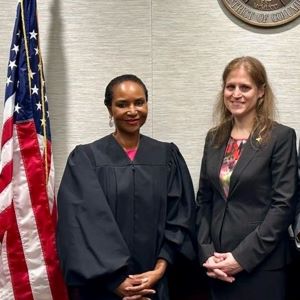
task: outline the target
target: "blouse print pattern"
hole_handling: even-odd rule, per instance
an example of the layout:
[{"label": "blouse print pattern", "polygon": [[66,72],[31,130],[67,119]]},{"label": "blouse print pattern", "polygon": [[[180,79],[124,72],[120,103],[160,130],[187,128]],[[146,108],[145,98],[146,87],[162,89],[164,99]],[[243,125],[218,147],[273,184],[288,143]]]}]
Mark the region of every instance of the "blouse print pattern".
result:
[{"label": "blouse print pattern", "polygon": [[243,149],[243,145],[247,142],[247,139],[235,139],[231,137],[230,137],[227,144],[225,152],[223,161],[220,172],[220,179],[226,198],[228,197],[231,176],[234,169]]}]

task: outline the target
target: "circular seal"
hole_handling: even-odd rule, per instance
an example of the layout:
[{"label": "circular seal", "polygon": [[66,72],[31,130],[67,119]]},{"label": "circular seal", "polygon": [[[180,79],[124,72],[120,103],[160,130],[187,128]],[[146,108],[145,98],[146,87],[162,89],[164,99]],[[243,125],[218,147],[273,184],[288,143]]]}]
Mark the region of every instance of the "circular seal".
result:
[{"label": "circular seal", "polygon": [[250,24],[261,27],[272,27],[284,24],[289,22],[300,16],[300,0],[222,0],[226,8],[233,14],[243,21]]}]

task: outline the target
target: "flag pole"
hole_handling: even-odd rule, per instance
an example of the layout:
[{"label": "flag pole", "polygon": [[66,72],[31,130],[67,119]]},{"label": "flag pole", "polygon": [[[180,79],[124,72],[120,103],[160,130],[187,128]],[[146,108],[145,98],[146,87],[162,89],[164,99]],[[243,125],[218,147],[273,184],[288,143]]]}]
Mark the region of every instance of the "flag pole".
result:
[{"label": "flag pole", "polygon": [[[47,185],[49,173],[48,170],[48,157],[47,153],[48,149],[47,144],[47,126],[46,117],[47,119],[45,108],[45,95],[44,91],[45,85],[45,81],[43,67],[42,50],[41,52],[40,41],[38,37],[38,41],[39,61],[39,66],[38,71],[40,72],[41,86],[41,96],[42,112],[42,116],[43,136],[44,151],[45,171],[45,177],[46,183]],[[37,24],[37,28],[38,26],[38,15],[36,12]]]}]

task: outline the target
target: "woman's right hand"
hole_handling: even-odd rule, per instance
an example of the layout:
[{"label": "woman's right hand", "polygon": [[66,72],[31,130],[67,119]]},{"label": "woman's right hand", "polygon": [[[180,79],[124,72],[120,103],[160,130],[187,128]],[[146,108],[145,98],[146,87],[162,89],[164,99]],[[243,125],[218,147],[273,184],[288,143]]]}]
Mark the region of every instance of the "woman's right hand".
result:
[{"label": "woman's right hand", "polygon": [[147,297],[157,292],[153,288],[157,283],[164,275],[168,264],[166,260],[159,258],[157,261],[153,270],[147,271],[139,274],[129,275],[128,278],[134,280],[131,286],[125,286],[125,290],[132,295],[130,296],[123,297],[123,300],[135,300],[137,299],[146,300],[150,299]]},{"label": "woman's right hand", "polygon": [[234,277],[228,274],[222,270],[220,265],[218,265],[226,259],[222,256],[221,255],[217,256],[214,255],[214,256],[209,257],[205,263],[203,265],[207,270],[207,275],[212,278],[217,279],[230,283],[232,283],[235,279]]},{"label": "woman's right hand", "polygon": [[118,287],[114,292],[124,300],[148,300],[147,295],[155,294],[155,290],[146,288],[148,279],[145,279],[133,278],[127,277]]}]

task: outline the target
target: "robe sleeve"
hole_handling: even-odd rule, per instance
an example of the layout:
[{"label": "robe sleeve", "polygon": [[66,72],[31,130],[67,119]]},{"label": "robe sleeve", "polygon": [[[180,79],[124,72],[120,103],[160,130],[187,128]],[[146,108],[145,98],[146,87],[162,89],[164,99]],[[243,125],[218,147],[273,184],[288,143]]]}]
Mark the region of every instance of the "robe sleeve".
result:
[{"label": "robe sleeve", "polygon": [[170,156],[169,167],[168,188],[167,217],[164,236],[164,242],[160,252],[159,257],[164,259],[171,263],[173,263],[176,253],[180,253],[190,259],[195,259],[194,242],[194,220],[196,206],[195,203],[195,198],[193,186],[190,174],[186,164],[176,145],[170,143]]},{"label": "robe sleeve", "polygon": [[57,243],[59,256],[65,280],[68,285],[73,286],[79,286],[87,284],[90,281],[98,280],[104,283],[109,289],[113,290],[127,277],[127,265],[129,257],[129,251],[111,211],[104,193],[97,177],[93,153],[89,145],[84,146],[77,146],[70,155],[67,163],[58,193],[58,220]]},{"label": "robe sleeve", "polygon": [[206,138],[202,160],[201,169],[200,174],[199,187],[197,195],[197,202],[198,206],[196,220],[197,243],[198,247],[198,256],[201,264],[205,262],[208,258],[214,254],[215,250],[210,234],[210,228],[212,221],[212,189],[210,185],[210,181],[207,174],[206,165],[206,160],[208,153],[207,147],[210,142],[210,134],[208,134]]}]

